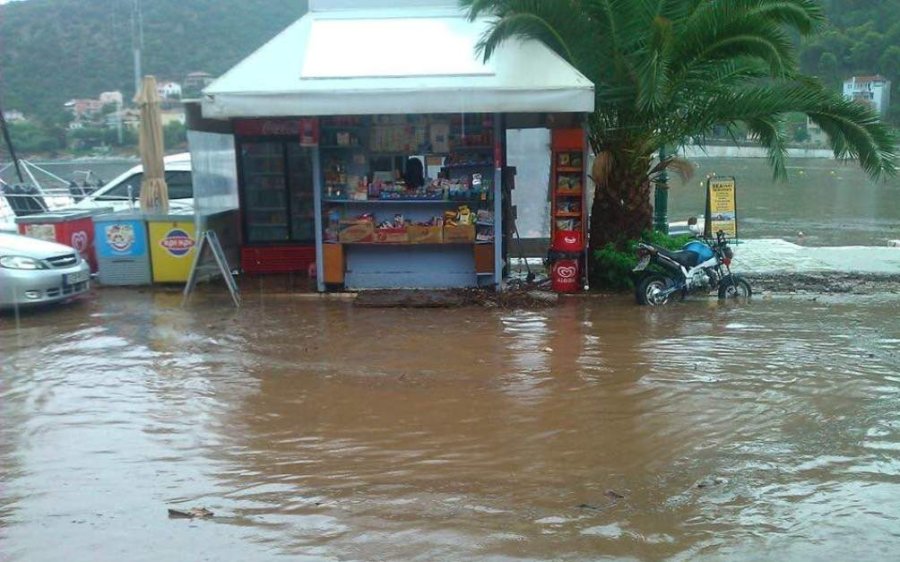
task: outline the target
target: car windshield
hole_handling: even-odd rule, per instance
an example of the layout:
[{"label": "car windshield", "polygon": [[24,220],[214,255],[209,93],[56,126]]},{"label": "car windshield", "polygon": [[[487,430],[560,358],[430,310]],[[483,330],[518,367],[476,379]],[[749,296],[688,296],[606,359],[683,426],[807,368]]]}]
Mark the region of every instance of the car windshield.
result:
[{"label": "car windshield", "polygon": [[[143,173],[138,173],[131,176],[105,193],[96,197],[97,201],[129,201],[129,185],[131,189],[131,197],[135,200],[139,200]],[[188,199],[193,197],[192,180],[191,171],[167,171],[165,175],[170,200]]]}]

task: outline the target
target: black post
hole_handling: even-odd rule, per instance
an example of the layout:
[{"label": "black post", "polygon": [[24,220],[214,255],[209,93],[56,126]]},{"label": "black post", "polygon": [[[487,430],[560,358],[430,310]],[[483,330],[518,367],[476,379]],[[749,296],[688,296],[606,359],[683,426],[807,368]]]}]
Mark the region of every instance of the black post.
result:
[{"label": "black post", "polygon": [[25,183],[23,177],[20,167],[9,133],[8,128],[3,111],[2,106],[0,106],[0,128],[2,131],[5,142],[13,163],[20,183]]}]

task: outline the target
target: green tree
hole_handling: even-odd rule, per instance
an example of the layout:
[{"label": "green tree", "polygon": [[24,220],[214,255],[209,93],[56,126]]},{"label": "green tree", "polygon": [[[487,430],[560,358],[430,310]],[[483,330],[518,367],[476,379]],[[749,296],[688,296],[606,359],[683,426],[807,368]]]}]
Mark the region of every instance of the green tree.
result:
[{"label": "green tree", "polygon": [[163,130],[164,144],[167,150],[184,145],[187,141],[187,135],[186,126],[176,121],[173,121],[164,126]]},{"label": "green tree", "polygon": [[35,153],[39,153],[52,152],[65,146],[61,142],[40,125],[32,122],[20,122],[8,123],[9,131],[12,143],[19,156]]},{"label": "green tree", "polygon": [[825,89],[819,81],[799,73],[792,35],[810,35],[824,20],[822,9],[812,0],[460,0],[471,19],[484,14],[494,19],[478,45],[487,60],[504,41],[519,38],[541,41],[574,66],[595,84],[595,110],[588,118],[588,139],[596,157],[592,175],[597,186],[592,204],[590,242],[595,250],[611,242],[621,248],[651,226],[652,209],[649,196],[656,174],[673,163],[672,158],[653,166],[653,155],[660,146],[678,146],[690,138],[702,139],[718,124],[734,130],[742,124],[767,151],[776,177],[785,178],[786,141],[790,139],[783,123],[790,112],[804,113],[828,134],[836,157],[857,159],[865,171],[875,177],[895,172],[895,138],[871,110],[842,99],[838,93]]}]

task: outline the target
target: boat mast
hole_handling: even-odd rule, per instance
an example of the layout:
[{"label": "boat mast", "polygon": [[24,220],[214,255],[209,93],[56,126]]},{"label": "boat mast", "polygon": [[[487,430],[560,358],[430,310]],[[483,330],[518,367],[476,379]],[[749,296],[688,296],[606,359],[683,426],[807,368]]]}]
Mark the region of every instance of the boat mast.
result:
[{"label": "boat mast", "polygon": [[23,177],[19,162],[14,149],[9,132],[7,123],[3,112],[2,105],[0,105],[0,129],[2,129],[2,133],[9,153],[13,163],[20,183],[24,183]]}]

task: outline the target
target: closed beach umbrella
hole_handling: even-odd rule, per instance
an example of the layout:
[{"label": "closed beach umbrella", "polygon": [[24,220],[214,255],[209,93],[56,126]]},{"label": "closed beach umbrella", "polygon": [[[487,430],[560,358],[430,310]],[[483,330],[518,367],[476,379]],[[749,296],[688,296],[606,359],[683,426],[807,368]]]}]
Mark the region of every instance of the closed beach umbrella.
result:
[{"label": "closed beach umbrella", "polygon": [[163,137],[160,110],[160,101],[157,91],[155,76],[144,76],[141,90],[136,99],[140,109],[139,149],[143,166],[143,178],[140,191],[140,203],[142,210],[146,213],[163,214],[167,213],[169,208],[168,193],[164,172],[164,154]]}]

